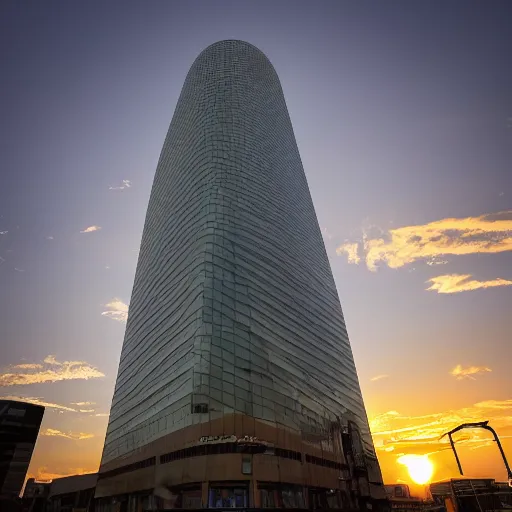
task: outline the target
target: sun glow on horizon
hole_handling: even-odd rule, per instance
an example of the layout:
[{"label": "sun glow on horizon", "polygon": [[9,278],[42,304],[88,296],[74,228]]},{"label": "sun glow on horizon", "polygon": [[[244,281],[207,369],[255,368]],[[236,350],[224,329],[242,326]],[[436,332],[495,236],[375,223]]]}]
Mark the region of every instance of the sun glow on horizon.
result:
[{"label": "sun glow on horizon", "polygon": [[434,466],[432,462],[428,457],[428,455],[419,455],[409,454],[401,456],[397,460],[398,463],[406,466],[410,477],[415,484],[422,485],[427,483],[431,480],[434,470]]}]

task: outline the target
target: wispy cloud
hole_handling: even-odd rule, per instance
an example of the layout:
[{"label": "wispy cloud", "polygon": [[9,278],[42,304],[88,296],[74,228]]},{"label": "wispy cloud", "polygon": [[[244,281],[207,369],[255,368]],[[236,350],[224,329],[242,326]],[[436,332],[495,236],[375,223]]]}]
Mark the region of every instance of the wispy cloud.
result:
[{"label": "wispy cloud", "polygon": [[62,405],[49,402],[37,397],[29,397],[9,395],[10,396],[4,396],[0,397],[1,400],[9,400],[25,402],[43,406],[47,408],[55,409],[63,411],[77,412],[77,409]]},{"label": "wispy cloud", "polygon": [[388,374],[381,374],[383,375],[378,375],[371,378],[370,381],[374,382],[377,381],[390,377],[389,376]]},{"label": "wispy cloud", "polygon": [[83,230],[80,231],[80,233],[89,233],[97,231],[101,229],[101,227],[96,225],[93,225],[88,227]]},{"label": "wispy cloud", "polygon": [[480,281],[472,278],[472,274],[448,274],[431,278],[426,282],[432,285],[426,290],[431,291],[437,291],[437,293],[444,294],[457,293],[467,291],[471,291],[479,289],[488,288],[508,286],[512,286],[512,281],[506,280],[501,278],[497,278],[492,280]]},{"label": "wispy cloud", "polygon": [[507,400],[489,400],[480,402],[474,405],[477,407],[487,409],[494,409],[499,410],[512,409],[512,398]]},{"label": "wispy cloud", "polygon": [[58,437],[63,437],[68,439],[77,440],[82,440],[89,439],[94,437],[94,435],[89,433],[81,433],[63,432],[59,430],[50,428],[47,428],[40,433],[41,436]]},{"label": "wispy cloud", "polygon": [[81,402],[73,402],[73,405],[82,406],[88,406],[95,405],[95,402],[88,401],[85,401]]},{"label": "wispy cloud", "polygon": [[118,298],[115,298],[104,306],[108,309],[102,312],[102,315],[117,321],[122,322],[126,322],[128,314],[128,305]]},{"label": "wispy cloud", "polygon": [[111,186],[110,185],[109,190],[123,190],[131,187],[132,186],[132,182],[129,180],[122,180],[122,184],[119,186]]},{"label": "wispy cloud", "polygon": [[19,364],[11,366],[11,368],[16,369],[38,369],[43,368],[43,365],[38,363],[22,363],[20,364]]},{"label": "wispy cloud", "polygon": [[325,239],[332,240],[333,236],[328,230],[326,227],[322,227],[324,228],[321,228],[321,232],[324,238]]},{"label": "wispy cloud", "polygon": [[107,413],[97,413],[93,416],[98,417],[107,417],[110,415]]},{"label": "wispy cloud", "polygon": [[48,240],[54,240],[54,237],[52,236],[51,236],[44,237]]},{"label": "wispy cloud", "polygon": [[18,368],[19,371],[15,371],[11,368],[5,373],[0,373],[0,386],[6,386],[25,385],[43,383],[50,383],[67,380],[78,380],[104,377],[104,374],[94,367],[83,361],[69,361],[59,362],[52,356],[47,356],[44,360],[45,366],[42,368],[36,368],[35,371],[29,373]]},{"label": "wispy cloud", "polygon": [[358,254],[359,243],[349,243],[347,242],[338,247],[336,250],[337,255],[341,255],[345,253],[347,254],[348,262],[354,264],[358,264],[361,260]]},{"label": "wispy cloud", "polygon": [[443,265],[448,263],[448,261],[435,258],[432,258],[426,262],[428,266]]},{"label": "wispy cloud", "polygon": [[453,368],[450,372],[450,374],[460,380],[467,378],[474,380],[476,374],[477,375],[493,371],[489,368],[484,366],[471,366],[464,368],[460,364]]},{"label": "wispy cloud", "polygon": [[[388,230],[385,237],[366,238],[361,245],[365,255],[366,264],[369,270],[375,271],[379,263],[385,264],[389,267],[396,269],[419,260],[431,260],[450,255],[465,255],[481,253],[498,253],[512,250],[512,210],[477,217],[457,218],[447,218],[421,225],[407,226]],[[347,253],[350,263],[358,263],[359,259],[352,256],[358,252],[352,248],[353,244],[344,244],[338,248],[338,254]]]},{"label": "wispy cloud", "polygon": [[8,231],[6,230],[2,231],[0,231],[0,235],[3,235],[8,234]]},{"label": "wispy cloud", "polygon": [[[502,410],[498,408],[491,414],[493,408],[488,406],[493,404],[502,405],[510,404],[507,408],[512,407],[512,400],[499,401],[492,400],[477,403],[472,406],[455,410],[443,411],[426,415],[413,416],[403,415],[396,411],[391,411],[381,414],[370,419],[370,427],[377,451],[390,452],[396,450],[400,453],[417,453],[421,454],[432,453],[445,449],[448,439],[444,438],[440,440],[441,436],[453,428],[463,423],[476,422],[482,421],[482,415],[499,431],[501,438],[507,437],[511,434],[512,418],[503,414]],[[479,430],[467,430],[457,435],[457,443],[467,444],[482,445],[488,442],[489,436],[483,436]]]},{"label": "wispy cloud", "polygon": [[74,475],[79,475],[95,473],[97,471],[92,469],[78,468],[68,468],[64,470],[56,468],[52,472],[47,466],[43,466],[38,468],[36,473],[31,473],[27,474],[27,478],[34,478],[40,481],[50,481],[56,479]]}]

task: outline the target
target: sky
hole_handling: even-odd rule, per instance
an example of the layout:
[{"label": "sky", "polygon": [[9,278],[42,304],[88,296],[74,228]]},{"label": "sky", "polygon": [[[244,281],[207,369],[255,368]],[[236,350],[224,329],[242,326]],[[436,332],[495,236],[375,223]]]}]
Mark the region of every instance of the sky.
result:
[{"label": "sky", "polygon": [[[444,432],[464,421],[491,420],[512,462],[512,310],[512,69],[510,65],[512,3],[508,2],[411,2],[196,1],[24,2],[6,0],[0,8],[0,395],[46,404],[46,411],[28,475],[45,478],[97,471],[104,440],[147,203],[160,151],[187,71],[198,54],[211,43],[224,39],[241,39],[256,45],[270,58],[280,78],[344,312],[384,482],[412,482],[403,455],[427,455],[434,466],[433,481],[458,475],[453,454],[438,439]],[[507,478],[497,448],[485,433],[467,430],[457,441],[465,475]]]}]

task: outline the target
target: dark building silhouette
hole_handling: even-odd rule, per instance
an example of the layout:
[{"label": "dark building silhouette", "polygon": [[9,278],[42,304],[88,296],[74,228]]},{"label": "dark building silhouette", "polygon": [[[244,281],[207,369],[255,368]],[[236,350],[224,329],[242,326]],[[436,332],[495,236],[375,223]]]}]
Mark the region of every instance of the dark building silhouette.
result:
[{"label": "dark building silhouette", "polygon": [[160,157],[149,202],[96,493],[99,510],[110,510],[114,503],[125,502],[127,509],[152,506],[197,507],[265,507],[357,508],[385,497],[344,319],[278,76],[266,56],[254,46],[240,41],[221,41],[203,50],[188,72]]},{"label": "dark building silhouette", "polygon": [[44,413],[44,407],[28,403],[6,400],[0,400],[0,496],[17,498],[21,492],[37,438]]}]

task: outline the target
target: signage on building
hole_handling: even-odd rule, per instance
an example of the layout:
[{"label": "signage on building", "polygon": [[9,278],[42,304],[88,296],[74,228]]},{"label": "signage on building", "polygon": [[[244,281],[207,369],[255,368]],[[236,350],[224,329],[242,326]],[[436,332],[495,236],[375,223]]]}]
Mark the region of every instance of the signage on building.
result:
[{"label": "signage on building", "polygon": [[224,435],[222,436],[203,436],[198,440],[202,443],[253,443],[268,444],[258,439],[257,437],[251,436],[238,437],[234,435]]}]

